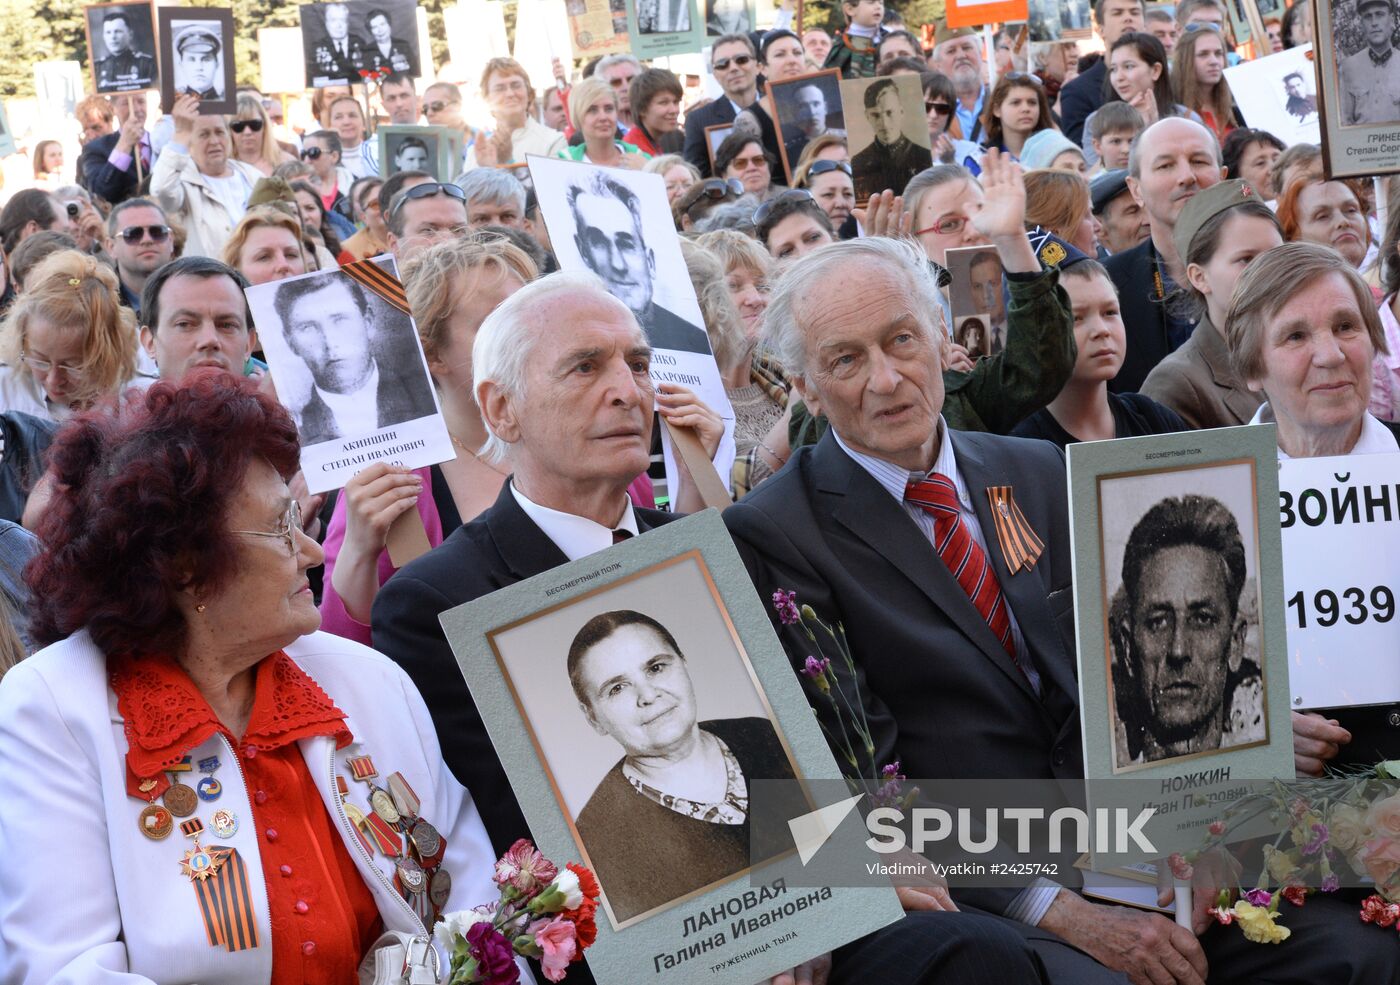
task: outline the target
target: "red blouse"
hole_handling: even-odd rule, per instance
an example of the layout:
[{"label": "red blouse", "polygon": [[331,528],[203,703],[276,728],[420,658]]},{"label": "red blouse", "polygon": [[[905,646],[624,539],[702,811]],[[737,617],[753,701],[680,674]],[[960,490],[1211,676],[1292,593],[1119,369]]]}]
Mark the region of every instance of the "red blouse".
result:
[{"label": "red blouse", "polygon": [[339,748],[353,741],[343,715],[324,691],[281,650],[264,659],[255,670],[255,692],[247,730],[240,741],[225,728],[183,669],[172,659],[156,657],[111,661],[111,679],[129,743],[127,758],[129,777],[165,779],[162,771],[218,732],[238,751],[238,763],[222,763],[222,770],[242,769],[253,816],[239,821],[255,825],[267,892],[272,934],[272,985],[310,982],[354,982],[361,958],[383,930],[378,907],[325,806],[296,741],[310,736],[335,736]]}]

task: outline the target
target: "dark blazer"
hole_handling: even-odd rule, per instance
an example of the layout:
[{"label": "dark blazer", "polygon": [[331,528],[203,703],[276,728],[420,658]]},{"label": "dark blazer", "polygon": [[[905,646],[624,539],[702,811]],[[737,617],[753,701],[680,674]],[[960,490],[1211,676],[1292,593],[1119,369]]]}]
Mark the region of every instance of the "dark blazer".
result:
[{"label": "dark blazer", "polygon": [[[958,468],[972,495],[991,561],[1044,684],[1039,698],[902,506],[827,435],[815,446],[798,449],[784,469],[722,514],[794,665],[800,668],[812,645],[797,628],[780,625],[768,602],[778,589],[792,590],[825,621],[843,623],[875,744],[877,766],[899,759],[905,776],[927,778],[1077,778],[1083,770],[1075,672],[1070,545],[1063,452],[1047,442],[951,431]],[[1032,570],[1010,576],[1000,550],[985,487],[1009,484],[1029,524],[1045,541],[1045,550]],[[1017,893],[1000,890],[977,894],[972,904],[1002,913]],[[830,703],[812,698],[821,716]]]},{"label": "dark blazer", "polygon": [[[84,146],[77,169],[85,187],[93,194],[105,199],[109,204],[115,204],[138,194],[138,182],[136,177],[135,156],[128,170],[122,171],[111,164],[108,159],[120,137],[119,131],[95,139]],[[144,171],[144,176],[148,181],[150,171],[147,167]]]},{"label": "dark blazer", "polygon": [[[377,393],[378,427],[386,427],[432,415],[436,410],[429,383],[413,345],[398,344],[375,353],[379,376]],[[302,444],[309,445],[335,440],[343,436],[336,420],[317,392],[313,389],[311,397],[298,413],[298,427]]]},{"label": "dark blazer", "polygon": [[700,108],[686,114],[684,131],[685,139],[682,154],[689,163],[698,169],[703,177],[711,176],[712,172],[705,131],[706,127],[733,122],[737,114],[729,98],[723,94]]},{"label": "dark blazer", "polygon": [[875,140],[853,157],[851,162],[857,203],[865,200],[888,189],[901,196],[911,177],[932,166],[932,158],[929,150],[916,144],[903,134],[894,144],[886,145]]},{"label": "dark blazer", "polygon": [[1103,104],[1103,90],[1107,69],[1105,59],[1101,58],[1086,71],[1080,74],[1060,90],[1061,131],[1077,146],[1083,146],[1083,132],[1088,116]]},{"label": "dark blazer", "polygon": [[653,303],[638,319],[644,330],[652,347],[658,349],[668,349],[707,354],[711,351],[708,337],[704,330],[657,304]]},{"label": "dark blazer", "polygon": [[[403,567],[379,590],[372,609],[372,638],[374,647],[401,665],[421,692],[436,727],[446,765],[471,794],[498,855],[530,832],[467,686],[438,621],[439,613],[567,563],[566,556],[518,505],[507,482],[493,507],[449,535],[442,544]],[[639,531],[644,532],[679,518],[667,512],[636,508]]]},{"label": "dark blazer", "polygon": [[1169,339],[1164,303],[1158,299],[1154,276],[1157,255],[1150,237],[1131,249],[1109,257],[1104,266],[1117,289],[1126,337],[1125,359],[1119,373],[1108,385],[1113,392],[1137,392],[1153,369],[1173,350]]}]

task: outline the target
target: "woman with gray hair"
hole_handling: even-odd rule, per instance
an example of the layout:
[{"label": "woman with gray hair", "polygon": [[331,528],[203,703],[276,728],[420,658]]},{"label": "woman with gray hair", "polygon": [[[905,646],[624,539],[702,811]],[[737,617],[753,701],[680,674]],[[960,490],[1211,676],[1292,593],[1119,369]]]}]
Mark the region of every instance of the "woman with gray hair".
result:
[{"label": "woman with gray hair", "polygon": [[[1297,241],[1281,245],[1257,256],[1239,277],[1226,317],[1226,338],[1232,366],[1248,388],[1266,399],[1250,423],[1276,423],[1279,459],[1400,452],[1400,425],[1382,423],[1367,411],[1375,353],[1387,351],[1382,324],[1369,288],[1349,262],[1331,248]],[[1327,764],[1366,764],[1400,755],[1400,746],[1388,721],[1400,707],[1384,705],[1294,713],[1295,764],[1300,773],[1320,776]]]}]

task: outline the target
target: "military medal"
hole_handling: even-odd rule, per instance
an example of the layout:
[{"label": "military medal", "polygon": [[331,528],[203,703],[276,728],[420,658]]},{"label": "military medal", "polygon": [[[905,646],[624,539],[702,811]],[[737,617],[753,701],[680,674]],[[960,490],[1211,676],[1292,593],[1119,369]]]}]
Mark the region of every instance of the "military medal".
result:
[{"label": "military medal", "polygon": [[200,845],[199,838],[204,830],[204,824],[197,818],[193,818],[180,824],[181,833],[194,840],[194,846],[185,852],[180,864],[182,873],[193,882],[206,880],[217,871],[224,856],[205,849]]},{"label": "military medal", "polygon": [[436,828],[420,815],[421,801],[402,773],[396,771],[386,779],[387,790],[372,783],[379,773],[368,755],[347,759],[347,766],[352,776],[369,786],[369,802],[373,813],[366,814],[357,810],[346,799],[348,785],[338,778],[338,788],[346,811],[362,841],[369,841],[394,863],[394,887],[427,926],[432,926],[451,895],[452,877],[439,866],[445,854],[446,840]]},{"label": "military medal", "polygon": [[231,838],[236,832],[238,828],[238,821],[236,816],[232,811],[225,809],[220,809],[213,814],[210,823],[217,835],[221,838]]},{"label": "military medal", "polygon": [[164,840],[173,830],[174,820],[172,814],[165,807],[152,803],[144,809],[139,816],[138,824],[143,835],[153,840]]},{"label": "military medal", "polygon": [[374,813],[392,827],[399,829],[401,822],[401,816],[395,805],[394,799],[389,793],[372,782],[378,774],[370,756],[362,756],[349,759],[347,763],[355,779],[366,783],[370,791],[369,802]]},{"label": "military medal", "polygon": [[166,808],[177,817],[187,817],[194,813],[198,805],[198,798],[194,789],[177,781],[172,782],[171,786],[164,794],[162,801]]},{"label": "military medal", "polygon": [[207,802],[211,802],[218,799],[222,792],[222,785],[212,774],[220,768],[221,764],[218,756],[212,756],[201,760],[198,765],[200,771],[208,775],[199,781],[197,787],[197,792],[200,799]]}]

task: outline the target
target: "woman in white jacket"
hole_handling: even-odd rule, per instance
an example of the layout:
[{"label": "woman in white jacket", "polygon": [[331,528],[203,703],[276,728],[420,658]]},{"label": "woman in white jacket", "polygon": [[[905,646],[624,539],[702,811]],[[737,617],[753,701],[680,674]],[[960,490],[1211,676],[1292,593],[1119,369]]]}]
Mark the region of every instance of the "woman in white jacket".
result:
[{"label": "woman in white jacket", "polygon": [[38,531],[46,549],[35,563],[31,629],[50,644],[0,681],[0,960],[6,983],[253,983],[352,982],[361,968],[393,971],[376,979],[420,982],[441,980],[448,963],[430,940],[437,915],[495,899],[491,849],[470,797],[443,767],[434,729],[418,692],[399,668],[367,647],[321,633],[305,571],[321,562],[321,549],[301,529],[299,511],[285,481],[298,467],[297,435],[289,415],[248,381],[217,370],[198,370],[181,383],[162,382],[127,396],[119,410],[80,415],[61,435],[50,454],[58,491]]},{"label": "woman in white jacket", "polygon": [[151,190],[170,217],[177,219],[187,232],[183,255],[219,256],[226,240],[246,209],[246,203],[261,173],[252,166],[233,159],[231,139],[226,120],[222,115],[200,115],[198,97],[188,93],[178,97],[173,107],[174,135],[158,157],[151,174]]}]

